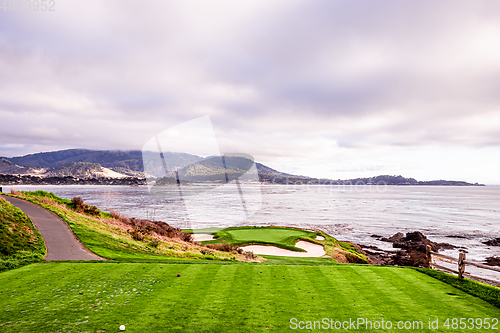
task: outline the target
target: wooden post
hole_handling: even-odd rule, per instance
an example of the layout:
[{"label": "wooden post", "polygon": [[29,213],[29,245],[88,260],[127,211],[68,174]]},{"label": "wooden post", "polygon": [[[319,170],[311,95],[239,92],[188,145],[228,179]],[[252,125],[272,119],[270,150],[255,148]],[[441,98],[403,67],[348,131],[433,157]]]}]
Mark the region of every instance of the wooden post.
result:
[{"label": "wooden post", "polygon": [[431,252],[432,249],[430,245],[427,245],[426,248],[427,264],[427,268],[431,268],[432,255]]},{"label": "wooden post", "polygon": [[463,274],[465,271],[465,262],[464,262],[466,258],[466,254],[464,253],[459,253],[458,266],[458,276],[459,278],[463,278]]}]

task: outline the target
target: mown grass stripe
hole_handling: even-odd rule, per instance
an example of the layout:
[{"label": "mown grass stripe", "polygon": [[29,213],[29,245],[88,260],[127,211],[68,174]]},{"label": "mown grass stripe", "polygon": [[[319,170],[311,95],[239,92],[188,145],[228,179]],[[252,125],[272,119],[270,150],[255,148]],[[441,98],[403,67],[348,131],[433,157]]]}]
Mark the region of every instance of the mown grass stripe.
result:
[{"label": "mown grass stripe", "polygon": [[337,283],[342,282],[344,293],[344,295],[348,295],[346,304],[347,316],[344,320],[348,320],[352,318],[374,318],[379,315],[377,309],[366,305],[370,304],[369,299],[371,297],[370,292],[371,289],[365,282],[358,280],[357,270],[362,270],[365,268],[361,266],[343,266],[334,266],[327,268],[332,274],[336,274],[330,279],[331,283]]},{"label": "mown grass stripe", "polygon": [[[447,311],[450,316],[470,317],[470,313],[476,313],[481,310],[485,316],[490,306],[487,302],[482,301],[460,290],[412,269],[404,268],[391,270],[390,273],[396,275],[396,281],[400,281],[400,283],[417,285],[420,292],[417,297],[419,298],[424,296],[429,299],[429,303],[438,305],[443,311]],[[468,303],[457,302],[457,299],[461,299],[477,303],[473,308],[466,305]],[[431,312],[428,316],[432,316]]]},{"label": "mown grass stripe", "polygon": [[320,266],[319,271],[325,280],[326,292],[327,292],[326,301],[330,306],[328,314],[334,319],[343,320],[353,317],[358,317],[360,308],[354,306],[355,300],[360,298],[359,292],[355,289],[353,290],[350,283],[344,274],[342,274],[343,267],[328,267]]},{"label": "mown grass stripe", "polygon": [[[131,321],[134,322],[134,328],[149,327],[154,331],[163,331],[167,329],[170,331],[180,331],[185,329],[185,324],[189,322],[194,314],[192,309],[196,308],[202,298],[204,298],[208,291],[206,288],[201,288],[204,284],[199,282],[208,276],[215,275],[221,268],[214,265],[205,268],[204,265],[161,265],[162,268],[156,270],[156,274],[165,281],[148,300],[137,299],[135,302],[131,303],[131,308],[139,308],[143,310],[139,313],[135,313],[136,318]],[[176,276],[181,273],[181,277]],[[179,325],[179,323],[184,323],[183,325]]]},{"label": "mown grass stripe", "polygon": [[[371,286],[366,298],[367,303],[361,305],[364,307],[371,307],[377,312],[369,319],[378,320],[384,319],[394,321],[401,321],[411,320],[420,321],[427,318],[426,308],[414,300],[416,295],[411,292],[416,290],[419,286],[403,285],[399,285],[398,280],[392,279],[388,275],[388,270],[372,269],[361,269],[355,272],[357,278],[361,279],[362,283]],[[399,316],[394,316],[395,312]]]},{"label": "mown grass stripe", "polygon": [[[214,328],[223,327],[223,321],[228,317],[234,319],[234,314],[235,308],[231,304],[230,289],[234,279],[234,275],[238,266],[224,266],[212,274],[206,275],[196,282],[199,286],[203,286],[206,290],[202,297],[194,296],[198,299],[196,307],[194,308],[185,328],[189,331],[214,331]],[[194,289],[192,294],[197,294],[198,289]],[[211,278],[208,281],[207,277]]]}]

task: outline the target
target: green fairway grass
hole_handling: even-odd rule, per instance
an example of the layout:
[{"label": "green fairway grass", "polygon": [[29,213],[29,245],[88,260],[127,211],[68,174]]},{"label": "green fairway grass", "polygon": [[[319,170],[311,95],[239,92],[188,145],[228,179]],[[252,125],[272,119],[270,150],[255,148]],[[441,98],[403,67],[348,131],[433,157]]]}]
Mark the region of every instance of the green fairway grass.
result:
[{"label": "green fairway grass", "polygon": [[[425,329],[417,332],[495,332],[495,330],[449,330],[442,326],[447,318],[500,318],[500,309],[457,289],[410,268],[386,267],[359,265],[300,266],[241,264],[213,264],[105,263],[38,263],[0,274],[0,332],[116,332],[120,325],[126,325],[126,332],[270,332],[298,331],[290,328],[292,318],[302,321],[322,321],[324,317],[336,321],[347,321],[365,318],[371,321],[411,322],[422,321]],[[427,330],[429,320],[439,320],[440,330]],[[356,331],[370,332],[362,326]],[[395,330],[376,330],[382,332]]]}]

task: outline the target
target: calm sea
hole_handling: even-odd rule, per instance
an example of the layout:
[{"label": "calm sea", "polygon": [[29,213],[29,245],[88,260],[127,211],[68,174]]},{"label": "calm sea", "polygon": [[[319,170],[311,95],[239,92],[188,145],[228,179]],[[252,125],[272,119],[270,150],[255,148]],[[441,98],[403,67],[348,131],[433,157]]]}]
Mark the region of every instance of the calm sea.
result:
[{"label": "calm sea", "polygon": [[[371,235],[391,236],[397,232],[420,231],[433,241],[450,243],[462,249],[443,252],[457,257],[459,250],[467,251],[467,259],[482,261],[487,257],[500,255],[500,248],[486,246],[482,242],[500,236],[500,187],[492,186],[481,187],[411,186],[348,186],[250,185],[242,184],[236,201],[226,200],[222,191],[207,191],[199,197],[185,197],[185,201],[173,200],[162,200],[150,195],[146,186],[4,186],[4,193],[13,188],[17,190],[46,190],[68,199],[78,196],[88,203],[107,211],[114,210],[130,217],[160,220],[179,227],[200,227],[246,225],[277,225],[321,228],[338,239],[390,249],[390,244],[378,241]],[[247,212],[242,212],[240,196],[245,199]],[[170,190],[178,191],[174,185]],[[194,206],[198,207],[199,216]]]}]

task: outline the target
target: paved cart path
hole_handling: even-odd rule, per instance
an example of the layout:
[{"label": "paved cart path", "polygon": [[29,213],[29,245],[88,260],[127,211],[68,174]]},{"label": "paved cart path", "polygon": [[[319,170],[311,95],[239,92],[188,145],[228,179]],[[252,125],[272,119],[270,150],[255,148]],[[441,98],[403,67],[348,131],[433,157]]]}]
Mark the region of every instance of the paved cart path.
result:
[{"label": "paved cart path", "polygon": [[23,211],[27,215],[28,215],[44,239],[47,249],[47,254],[44,259],[47,260],[104,260],[89,250],[78,240],[69,227],[61,218],[37,205],[23,200],[7,196],[1,196],[6,200]]}]

